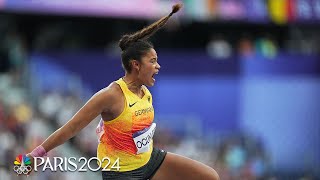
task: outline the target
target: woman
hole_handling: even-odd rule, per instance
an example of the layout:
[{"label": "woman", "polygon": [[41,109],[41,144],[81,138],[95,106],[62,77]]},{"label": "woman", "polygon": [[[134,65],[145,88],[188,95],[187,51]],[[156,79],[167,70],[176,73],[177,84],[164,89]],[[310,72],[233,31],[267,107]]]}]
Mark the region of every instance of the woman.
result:
[{"label": "woman", "polygon": [[[157,54],[151,43],[147,39],[164,25],[172,15],[178,11],[183,6],[177,3],[170,14],[164,17],[147,27],[133,34],[124,35],[119,41],[119,45],[122,51],[122,64],[126,75],[98,92],[63,126],[46,139],[41,145],[28,154],[29,157],[43,157],[47,152],[60,145],[75,135],[100,114],[102,118],[99,124],[96,131],[100,142],[97,151],[97,155],[101,162],[100,167],[111,170],[112,171],[102,171],[102,175],[103,179],[134,179],[171,180],[180,179],[184,180],[193,179],[204,179],[215,180],[219,179],[217,173],[211,168],[201,163],[172,153],[168,153],[162,150],[153,147],[152,138],[157,125],[153,123],[154,113],[152,103],[152,97],[146,86],[153,86],[155,82],[154,76],[159,73],[160,67],[158,61]],[[112,169],[117,166],[119,169]]]}]

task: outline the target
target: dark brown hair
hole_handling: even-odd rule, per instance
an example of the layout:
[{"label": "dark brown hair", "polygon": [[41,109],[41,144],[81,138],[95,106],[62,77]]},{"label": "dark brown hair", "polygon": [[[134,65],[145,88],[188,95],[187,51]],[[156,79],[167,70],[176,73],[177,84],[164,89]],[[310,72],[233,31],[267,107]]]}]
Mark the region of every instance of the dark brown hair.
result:
[{"label": "dark brown hair", "polygon": [[180,10],[182,6],[183,5],[179,3],[174,5],[170,14],[162,18],[150,25],[132,34],[126,34],[120,39],[119,44],[119,48],[120,46],[122,53],[121,51],[122,64],[125,70],[129,73],[131,72],[130,60],[136,60],[141,61],[141,57],[149,50],[153,47],[152,43],[147,39],[150,37],[162,27],[163,27],[172,15]]}]

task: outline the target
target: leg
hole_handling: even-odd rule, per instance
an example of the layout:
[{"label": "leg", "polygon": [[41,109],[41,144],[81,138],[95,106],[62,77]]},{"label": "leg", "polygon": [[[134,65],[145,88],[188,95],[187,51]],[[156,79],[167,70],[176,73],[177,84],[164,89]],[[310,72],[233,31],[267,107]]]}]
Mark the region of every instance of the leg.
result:
[{"label": "leg", "polygon": [[155,174],[152,178],[152,180],[168,180],[166,179],[175,180],[195,180],[199,179],[212,180],[219,180],[219,176],[215,170],[206,165],[191,159],[178,155],[171,153],[168,152],[162,164]]}]

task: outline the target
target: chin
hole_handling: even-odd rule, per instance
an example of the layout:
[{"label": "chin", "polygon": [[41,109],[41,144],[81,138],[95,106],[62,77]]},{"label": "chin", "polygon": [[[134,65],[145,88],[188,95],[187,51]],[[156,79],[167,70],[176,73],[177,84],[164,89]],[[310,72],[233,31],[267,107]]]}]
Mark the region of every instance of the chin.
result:
[{"label": "chin", "polygon": [[147,86],[150,87],[154,86],[154,83],[153,83],[144,84]]},{"label": "chin", "polygon": [[149,82],[145,83],[146,86],[150,87],[154,86],[155,82]]}]

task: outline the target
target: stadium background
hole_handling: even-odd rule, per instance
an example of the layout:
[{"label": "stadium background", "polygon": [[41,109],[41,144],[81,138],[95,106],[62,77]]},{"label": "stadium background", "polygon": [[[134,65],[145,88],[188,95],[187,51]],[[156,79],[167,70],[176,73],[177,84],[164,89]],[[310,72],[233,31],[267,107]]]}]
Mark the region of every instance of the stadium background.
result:
[{"label": "stadium background", "polygon": [[[155,86],[150,89],[154,96],[155,117],[158,127],[155,137],[157,145],[167,150],[193,158],[215,168],[219,173],[222,180],[239,179],[319,179],[320,175],[320,31],[320,0],[184,0],[184,10],[171,19],[169,23],[152,38],[162,67]],[[0,179],[23,179],[16,176],[12,169],[14,159],[18,154],[29,152],[69,119],[94,93],[123,75],[120,60],[120,50],[116,44],[122,34],[136,31],[169,12],[174,0],[97,0],[91,1],[75,0],[71,3],[64,0],[50,1],[0,0],[0,174]],[[79,134],[63,145],[50,152],[50,156],[70,157],[75,156],[94,157],[96,153],[97,140],[94,132],[99,120],[98,116],[94,121]],[[77,179],[100,178],[100,173],[58,172],[33,173],[29,179]]]}]

